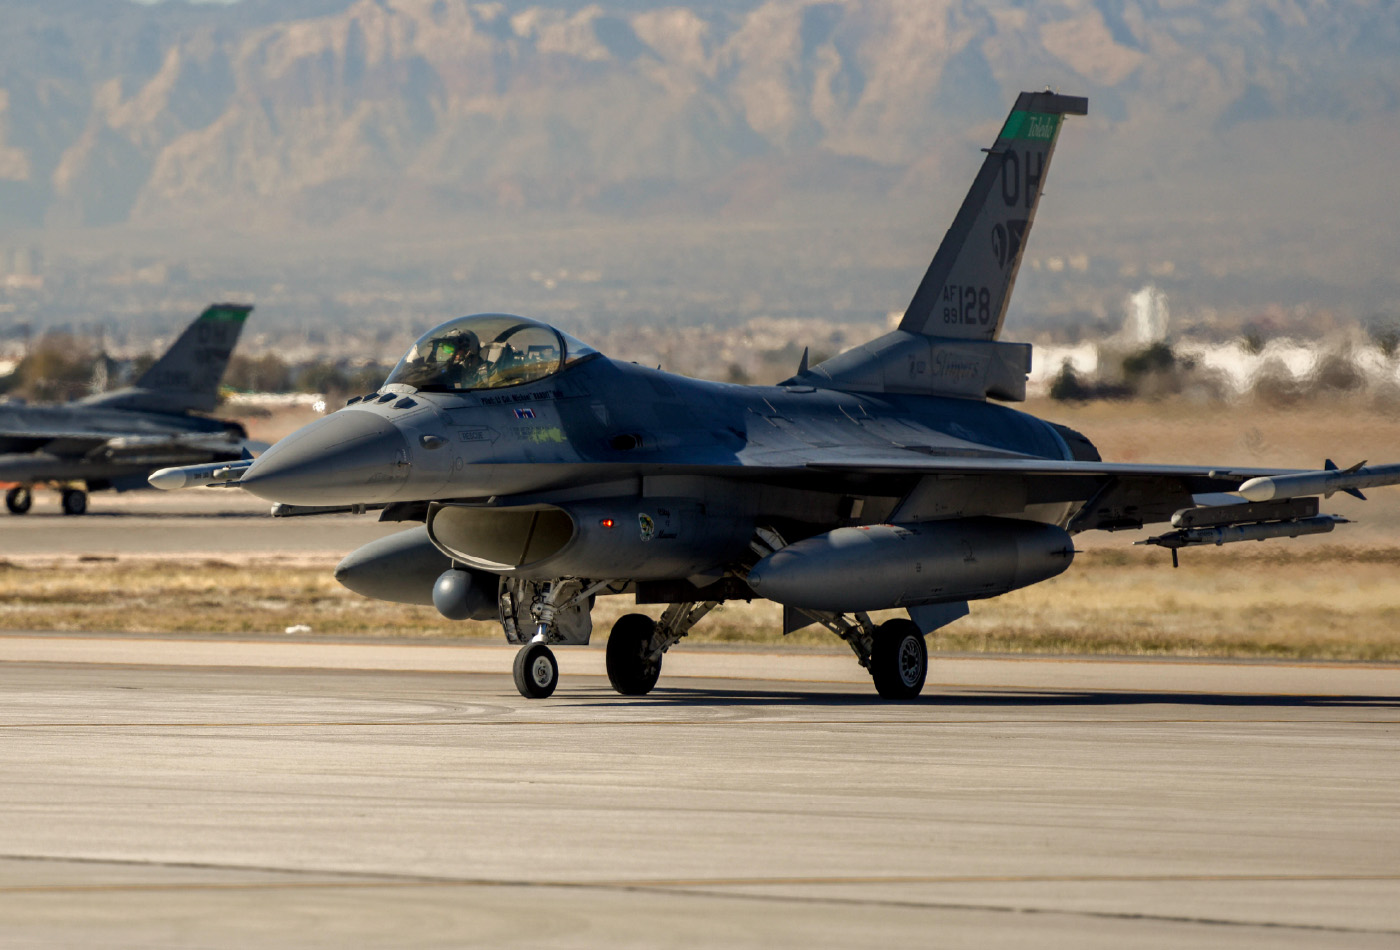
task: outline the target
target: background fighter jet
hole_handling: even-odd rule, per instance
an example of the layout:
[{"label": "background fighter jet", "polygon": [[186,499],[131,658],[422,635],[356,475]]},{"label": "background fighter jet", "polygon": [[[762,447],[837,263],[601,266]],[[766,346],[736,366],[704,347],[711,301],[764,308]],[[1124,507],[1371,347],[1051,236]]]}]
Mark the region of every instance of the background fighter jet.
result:
[{"label": "background fighter jet", "polygon": [[251,306],[217,303],[208,307],[133,386],[57,406],[33,406],[11,403],[0,404],[0,482],[20,483],[6,493],[6,505],[12,514],[25,514],[32,504],[32,486],[42,483],[61,485],[63,513],[77,516],[87,510],[86,490],[145,488],[147,476],[157,467],[241,458],[246,433],[241,425],[200,415],[217,407],[217,389]]},{"label": "background fighter jet", "polygon": [[[382,507],[381,519],[422,524],[367,545],[338,565],[339,581],[366,596],[436,606],[447,618],[499,619],[508,641],[523,645],[515,661],[515,684],[525,696],[548,696],[559,676],[551,645],[587,643],[593,598],[617,593],[666,607],[658,623],[639,613],[620,617],[609,635],[606,659],[610,682],[621,694],[644,694],[656,684],[664,653],[724,599],[764,597],[784,605],[786,631],[819,622],[850,645],[883,697],[912,697],[921,691],[927,670],[926,633],[966,615],[970,600],[992,597],[1058,575],[1072,563],[1074,533],[1171,521],[1174,529],[1151,540],[1168,548],[1329,531],[1340,519],[1320,514],[1316,494],[1400,481],[1400,466],[1310,473],[1106,463],[1083,434],[994,403],[1024,399],[1031,347],[997,339],[1063,117],[1086,113],[1087,100],[1048,93],[1021,93],[896,331],[828,360],[775,386],[753,387],[699,381],[610,359],[541,322],[497,313],[463,317],[428,332],[402,359],[381,389],[283,439],[255,461],[156,473],[154,484],[233,483],[278,504],[275,514]],[[906,607],[909,616],[874,624],[870,611]]]}]

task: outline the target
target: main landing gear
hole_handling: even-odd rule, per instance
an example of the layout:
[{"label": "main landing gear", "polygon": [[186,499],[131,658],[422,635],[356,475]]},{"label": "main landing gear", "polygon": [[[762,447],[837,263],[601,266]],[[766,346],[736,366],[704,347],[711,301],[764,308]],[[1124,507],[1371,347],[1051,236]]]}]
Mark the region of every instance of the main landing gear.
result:
[{"label": "main landing gear", "polygon": [[64,515],[78,516],[84,514],[87,509],[87,494],[84,490],[68,488],[61,492],[61,505]]},{"label": "main landing gear", "polygon": [[[6,508],[12,515],[23,515],[30,511],[33,501],[33,488],[27,484],[9,488],[5,495]],[[61,492],[61,509],[65,515],[83,515],[87,509],[87,493],[80,488],[64,488]]]},{"label": "main landing gear", "polygon": [[913,699],[921,693],[926,680],[928,668],[928,654],[924,633],[909,619],[895,618],[876,626],[866,613],[854,613],[854,622],[842,614],[802,609],[802,614],[825,627],[848,644],[856,655],[861,665],[869,671],[878,694],[885,699]]},{"label": "main landing gear", "polygon": [[610,633],[606,653],[606,667],[610,684],[619,694],[633,696],[645,695],[653,689],[660,675],[664,653],[686,636],[696,623],[717,606],[719,602],[681,603],[669,605],[659,622],[641,614],[626,614],[616,621]]},{"label": "main landing gear", "polygon": [[[565,579],[543,582],[509,578],[502,581],[500,595],[501,620],[509,642],[522,644],[513,664],[514,683],[525,698],[546,698],[554,692],[559,678],[558,664],[550,645],[588,644],[592,627],[589,611],[594,596],[613,587],[613,583]],[[715,607],[717,602],[670,604],[658,622],[642,614],[628,614],[615,621],[606,649],[606,668],[611,686],[622,695],[641,696],[653,690],[659,677],[664,653],[688,634],[692,627]]]},{"label": "main landing gear", "polygon": [[10,513],[16,515],[22,515],[28,512],[32,505],[32,487],[20,485],[8,490],[5,497],[6,506]]},{"label": "main landing gear", "polygon": [[924,635],[912,621],[904,619],[892,619],[880,625],[874,637],[868,666],[879,696],[889,699],[911,699],[917,697],[925,684],[928,667],[928,653]]}]

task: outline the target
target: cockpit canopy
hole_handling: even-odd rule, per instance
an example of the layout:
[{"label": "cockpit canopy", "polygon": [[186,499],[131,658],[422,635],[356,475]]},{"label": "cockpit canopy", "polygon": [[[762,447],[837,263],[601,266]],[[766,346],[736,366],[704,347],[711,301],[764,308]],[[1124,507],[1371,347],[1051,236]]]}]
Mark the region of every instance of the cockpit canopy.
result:
[{"label": "cockpit canopy", "polygon": [[539,321],[505,314],[479,314],[462,317],[442,324],[420,338],[393,370],[386,382],[405,384],[424,391],[459,392],[504,388],[538,381],[597,353],[593,349]]}]

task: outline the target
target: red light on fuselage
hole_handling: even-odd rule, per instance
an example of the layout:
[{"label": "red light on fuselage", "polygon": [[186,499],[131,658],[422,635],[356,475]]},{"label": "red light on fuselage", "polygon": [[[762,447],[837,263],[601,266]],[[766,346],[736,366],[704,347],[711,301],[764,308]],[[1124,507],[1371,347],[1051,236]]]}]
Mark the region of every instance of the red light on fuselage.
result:
[{"label": "red light on fuselage", "polygon": [[609,529],[613,528],[615,524],[614,519],[610,518],[602,519],[600,523],[603,528]]}]

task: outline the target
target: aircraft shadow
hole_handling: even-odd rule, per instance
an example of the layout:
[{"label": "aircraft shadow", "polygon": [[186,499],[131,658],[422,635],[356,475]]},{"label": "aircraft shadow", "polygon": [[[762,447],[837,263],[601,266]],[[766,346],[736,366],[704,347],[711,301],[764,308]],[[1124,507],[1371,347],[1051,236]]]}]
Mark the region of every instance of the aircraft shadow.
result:
[{"label": "aircraft shadow", "polygon": [[1121,706],[1168,705],[1198,707],[1273,708],[1351,708],[1400,709],[1400,696],[1360,696],[1263,694],[1248,695],[1187,692],[1159,692],[1096,690],[1014,690],[941,692],[934,690],[912,700],[890,701],[873,694],[822,692],[789,690],[697,689],[682,687],[659,687],[646,697],[628,698],[612,696],[607,701],[590,705],[617,707],[619,702],[640,706],[678,707],[707,706],[741,706],[874,707],[907,706],[1002,709],[1032,707]]}]

